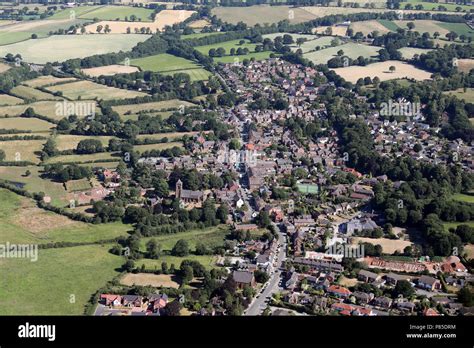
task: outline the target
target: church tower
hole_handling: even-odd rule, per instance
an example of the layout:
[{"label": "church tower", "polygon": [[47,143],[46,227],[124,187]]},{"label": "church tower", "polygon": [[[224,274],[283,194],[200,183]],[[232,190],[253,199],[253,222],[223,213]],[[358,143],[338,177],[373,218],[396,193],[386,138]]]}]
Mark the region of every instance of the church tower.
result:
[{"label": "church tower", "polygon": [[180,200],[182,192],[183,188],[183,184],[181,180],[179,180],[176,182],[175,191],[175,197]]}]

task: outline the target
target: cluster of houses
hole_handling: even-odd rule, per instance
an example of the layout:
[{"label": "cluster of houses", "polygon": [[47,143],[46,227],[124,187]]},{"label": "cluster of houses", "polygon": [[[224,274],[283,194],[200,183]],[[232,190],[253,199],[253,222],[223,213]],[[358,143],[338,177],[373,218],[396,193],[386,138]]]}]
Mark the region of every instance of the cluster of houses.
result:
[{"label": "cluster of houses", "polygon": [[124,314],[136,316],[144,315],[149,316],[157,316],[161,315],[168,302],[168,296],[165,294],[152,294],[145,297],[137,295],[102,294],[101,293],[99,301],[100,308],[107,309],[107,311],[102,311],[102,313],[106,313],[109,315],[124,315]]}]

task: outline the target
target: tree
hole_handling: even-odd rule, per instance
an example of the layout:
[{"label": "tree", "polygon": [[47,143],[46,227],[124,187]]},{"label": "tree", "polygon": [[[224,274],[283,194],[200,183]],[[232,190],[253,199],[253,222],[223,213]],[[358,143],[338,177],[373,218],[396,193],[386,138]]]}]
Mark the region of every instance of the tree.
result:
[{"label": "tree", "polygon": [[390,66],[389,69],[390,72],[392,73],[396,71],[396,67],[394,66]]},{"label": "tree", "polygon": [[155,239],[151,239],[146,243],[147,257],[151,259],[158,259],[160,256],[161,250],[161,246],[157,243]]},{"label": "tree", "polygon": [[413,22],[409,22],[406,24],[409,30],[413,30],[415,28],[415,24]]},{"label": "tree", "polygon": [[469,307],[474,305],[474,299],[471,290],[466,286],[465,286],[459,290],[457,296],[458,294],[458,301],[462,303],[466,306]]},{"label": "tree", "polygon": [[31,37],[33,39],[37,39],[38,38],[37,34],[32,34]]},{"label": "tree", "polygon": [[181,270],[182,280],[183,284],[189,284],[189,283],[194,277],[193,269],[191,266],[187,265],[183,265],[181,266]]},{"label": "tree", "polygon": [[164,309],[164,313],[169,316],[180,316],[180,311],[182,307],[181,303],[177,300],[174,300],[166,305]]},{"label": "tree", "polygon": [[183,239],[179,239],[173,248],[171,252],[172,255],[181,257],[186,256],[189,254],[189,245],[187,241]]},{"label": "tree", "polygon": [[6,157],[5,151],[4,150],[0,150],[0,162],[4,161]]},{"label": "tree", "polygon": [[51,157],[56,155],[58,152],[55,141],[51,138],[49,138],[44,145],[42,151],[47,157]]},{"label": "tree", "polygon": [[102,25],[98,25],[96,29],[97,33],[100,33],[102,31],[103,27]]},{"label": "tree", "polygon": [[169,272],[167,262],[163,261],[161,265],[161,270],[163,274],[168,274],[168,270]]},{"label": "tree", "polygon": [[405,280],[399,280],[396,285],[394,289],[394,297],[399,297],[397,296],[401,295],[405,298],[409,298],[414,295],[415,292],[413,288],[409,282]]},{"label": "tree", "polygon": [[76,151],[78,154],[90,154],[102,152],[104,151],[104,149],[101,141],[97,139],[84,139],[79,142],[77,146]]}]

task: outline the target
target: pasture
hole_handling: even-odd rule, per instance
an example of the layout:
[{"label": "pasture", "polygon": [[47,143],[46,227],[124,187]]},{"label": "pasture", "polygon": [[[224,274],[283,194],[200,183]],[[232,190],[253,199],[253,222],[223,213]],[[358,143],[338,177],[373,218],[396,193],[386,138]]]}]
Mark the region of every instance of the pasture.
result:
[{"label": "pasture", "polygon": [[[153,10],[145,8],[128,6],[98,6],[89,11],[78,11],[80,12],[75,14],[77,18],[87,19],[112,20],[124,20],[128,17],[129,21],[131,16],[135,16],[139,22],[148,22],[152,20],[151,15],[153,14]],[[74,8],[73,11],[77,11]]]},{"label": "pasture", "polygon": [[191,107],[196,105],[189,102],[176,99],[169,100],[156,102],[136,104],[113,106],[112,107],[113,110],[121,115],[136,114],[143,112],[155,112],[172,109],[177,109],[181,107]]},{"label": "pasture", "polygon": [[427,52],[431,51],[430,49],[426,49],[410,47],[403,47],[399,49],[399,51],[402,55],[403,59],[408,60],[413,59],[415,55],[419,55],[429,53]]},{"label": "pasture", "polygon": [[13,95],[23,99],[32,101],[47,100],[61,100],[62,98],[53,95],[28,86],[19,85],[11,89],[10,92]]},{"label": "pasture", "polygon": [[311,61],[315,64],[325,64],[332,58],[336,57],[339,50],[344,51],[343,56],[349,57],[353,59],[357,59],[360,56],[371,59],[376,59],[378,55],[378,52],[382,47],[372,46],[350,42],[346,44],[334,47],[332,47],[304,54],[303,56]]},{"label": "pasture", "polygon": [[56,136],[55,135],[54,140],[55,140],[57,149],[60,151],[76,149],[78,144],[81,140],[92,139],[96,140],[100,140],[104,147],[108,146],[109,140],[115,138],[112,136],[86,136],[76,135],[64,134],[60,134]]},{"label": "pasture", "polygon": [[361,32],[366,36],[370,34],[375,31],[379,33],[380,35],[385,34],[393,30],[388,28],[383,24],[379,21],[375,20],[371,20],[367,21],[364,21],[351,23],[350,28],[353,29],[354,33]]},{"label": "pasture", "polygon": [[469,103],[474,103],[474,88],[467,88],[465,92],[463,88],[458,89],[453,91],[446,91],[442,93],[447,94],[454,96],[455,96],[459,99],[462,99]]},{"label": "pasture", "polygon": [[137,145],[133,146],[134,151],[139,151],[137,152],[142,153],[146,151],[157,150],[161,150],[168,149],[174,147],[178,147],[182,148],[183,144],[180,142],[169,142],[165,143],[151,144],[141,145]]},{"label": "pasture", "polygon": [[144,258],[136,261],[136,265],[140,268],[143,264],[147,270],[161,270],[161,266],[162,262],[166,262],[169,268],[173,264],[177,270],[180,266],[182,261],[185,260],[197,261],[203,265],[206,269],[211,270],[212,268],[216,268],[216,256],[212,255],[195,255],[191,254],[184,257],[178,257],[170,255],[163,255],[158,259],[148,259]]},{"label": "pasture", "polygon": [[118,157],[114,157],[112,153],[108,152],[103,152],[101,153],[88,154],[76,155],[62,155],[49,158],[46,162],[46,164],[61,163],[92,163],[98,161],[105,161],[113,159],[119,159]]},{"label": "pasture", "polygon": [[146,40],[150,35],[130,34],[125,36],[121,34],[108,34],[106,35],[59,35],[41,39],[25,41],[3,46],[0,46],[0,56],[4,56],[8,53],[16,54],[20,54],[25,62],[42,64],[56,61],[61,62],[69,59],[78,58],[82,58],[94,55],[122,51],[128,51],[138,43]]},{"label": "pasture", "polygon": [[[123,263],[123,258],[108,253],[109,245],[91,245],[77,247],[39,250],[38,262],[32,262],[28,259],[4,259],[0,261],[3,281],[0,285],[0,314],[5,315],[82,315],[86,304],[92,294],[118,274],[118,270]],[[34,302],[30,298],[35,298]]]},{"label": "pasture", "polygon": [[[351,67],[333,69],[337,74],[349,82],[356,83],[358,79],[368,77],[366,76],[373,78],[377,76],[381,81],[396,79],[401,79],[405,78],[419,80],[427,80],[431,78],[431,73],[417,68],[412,65],[398,61],[386,61],[384,62],[375,63],[365,66],[349,66]],[[389,71],[389,66],[393,66],[397,69],[393,72]]]},{"label": "pasture", "polygon": [[14,141],[0,141],[0,150],[4,150],[6,157],[5,161],[27,161],[32,162],[38,164],[40,161],[38,153],[42,150],[45,140],[16,140]]},{"label": "pasture", "polygon": [[202,68],[201,65],[190,60],[165,53],[157,55],[141,58],[131,60],[130,64],[138,67],[143,71],[150,71],[159,72],[168,75],[173,75],[177,73],[185,73],[189,74],[192,80],[207,80],[211,74],[211,73]]},{"label": "pasture", "polygon": [[62,95],[72,100],[76,100],[80,97],[82,99],[101,99],[105,100],[114,99],[122,99],[146,96],[147,94],[145,93],[106,86],[89,81],[80,81],[47,87],[47,90],[53,92],[61,92]]},{"label": "pasture", "polygon": [[[55,120],[59,120],[70,115],[69,111],[63,107],[63,101],[39,101],[34,103],[5,106],[0,106],[0,117],[5,116],[19,116],[23,114],[27,108],[32,108],[38,115],[46,116],[50,118]],[[89,103],[95,103],[95,101],[83,100],[82,103],[87,103],[89,104],[79,104],[91,106],[86,109],[85,107],[79,108],[73,108],[78,112],[73,112],[80,118],[90,115],[86,112],[93,109],[93,105]],[[95,112],[99,113],[100,109],[95,106]],[[74,102],[68,102],[67,106],[68,105],[75,105]]]},{"label": "pasture", "polygon": [[35,88],[39,87],[43,87],[56,84],[61,83],[76,81],[77,79],[73,77],[63,78],[59,78],[54,76],[48,75],[46,76],[40,76],[34,79],[26,81],[23,82],[23,86],[24,85]]},{"label": "pasture", "polygon": [[11,118],[0,118],[0,129],[15,129],[21,131],[44,132],[49,132],[51,128],[55,127],[54,124],[46,121],[34,118],[29,118],[13,117]]}]

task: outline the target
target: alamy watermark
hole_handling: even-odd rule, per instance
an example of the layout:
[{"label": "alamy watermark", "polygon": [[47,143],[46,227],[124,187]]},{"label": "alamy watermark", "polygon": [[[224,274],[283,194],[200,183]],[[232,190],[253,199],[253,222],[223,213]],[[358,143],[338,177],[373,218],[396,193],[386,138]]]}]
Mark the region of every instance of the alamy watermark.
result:
[{"label": "alamy watermark", "polygon": [[415,117],[421,115],[421,104],[413,102],[408,102],[404,100],[396,101],[390,100],[387,102],[382,102],[380,105],[380,116],[396,116]]},{"label": "alamy watermark", "polygon": [[66,117],[74,115],[83,117],[87,116],[92,119],[95,117],[96,103],[91,101],[83,102],[79,101],[75,102],[71,102],[66,100],[61,101],[63,102],[56,102],[55,107],[56,115],[59,116]]},{"label": "alamy watermark", "polygon": [[325,253],[329,255],[335,256],[339,256],[345,258],[362,258],[365,256],[364,245],[362,244],[357,245],[339,244],[334,244],[326,248]]},{"label": "alamy watermark", "polygon": [[38,245],[34,244],[12,244],[9,242],[4,243],[0,245],[0,258],[21,258],[30,259],[31,262],[36,262],[38,259]]}]

